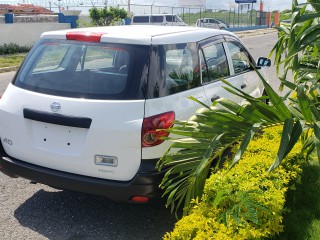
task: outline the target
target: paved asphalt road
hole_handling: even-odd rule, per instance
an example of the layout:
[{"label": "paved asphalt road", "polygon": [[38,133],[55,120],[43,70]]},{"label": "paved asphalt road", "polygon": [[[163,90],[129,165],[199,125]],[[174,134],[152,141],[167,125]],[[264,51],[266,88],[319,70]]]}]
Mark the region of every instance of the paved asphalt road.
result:
[{"label": "paved asphalt road", "polygon": [[[0,239],[7,240],[17,240],[24,239],[36,240],[41,239],[74,240],[97,239],[108,239],[112,240],[125,239],[161,239],[164,233],[172,229],[176,218],[161,204],[143,205],[117,205],[102,197],[94,196],[78,193],[56,190],[40,184],[34,185],[23,179],[12,179],[0,173]],[[270,33],[264,35],[254,36],[243,38],[243,40],[256,58],[260,56],[268,56],[269,53],[276,40],[276,33]],[[0,74],[0,96],[3,92],[13,76],[14,72]],[[272,66],[268,71],[271,77],[273,86],[278,86],[275,76],[275,71]]]}]

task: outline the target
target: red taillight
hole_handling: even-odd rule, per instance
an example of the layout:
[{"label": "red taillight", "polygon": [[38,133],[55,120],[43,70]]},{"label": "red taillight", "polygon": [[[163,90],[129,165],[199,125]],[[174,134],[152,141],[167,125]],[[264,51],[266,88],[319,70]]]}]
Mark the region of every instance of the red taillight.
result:
[{"label": "red taillight", "polygon": [[101,33],[83,32],[68,32],[66,35],[67,40],[85,41],[86,42],[100,42],[101,36],[105,33]]},{"label": "red taillight", "polygon": [[135,203],[147,203],[149,200],[149,198],[144,196],[133,196],[130,200],[130,202]]},{"label": "red taillight", "polygon": [[[161,129],[169,129],[173,124],[175,119],[175,115],[174,112],[167,112],[165,113],[148,117],[143,120],[142,131],[142,147],[148,147],[155,146],[163,142],[163,140],[159,138],[163,137],[167,137],[170,133],[166,131],[162,131]],[[156,130],[159,129],[161,130]]]}]

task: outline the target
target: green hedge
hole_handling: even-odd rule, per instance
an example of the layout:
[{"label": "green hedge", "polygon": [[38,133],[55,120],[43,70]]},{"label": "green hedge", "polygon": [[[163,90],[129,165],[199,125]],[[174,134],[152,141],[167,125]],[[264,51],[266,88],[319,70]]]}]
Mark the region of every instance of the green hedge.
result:
[{"label": "green hedge", "polygon": [[14,43],[8,43],[10,44],[5,44],[1,46],[0,47],[0,55],[11,54],[21,53],[25,53],[30,51],[31,47],[25,46],[20,46]]},{"label": "green hedge", "polygon": [[268,169],[276,157],[282,129],[281,127],[274,127],[265,130],[263,134],[251,142],[241,161],[233,168],[228,173],[225,168],[214,174],[207,180],[204,191],[204,194],[201,201],[195,200],[194,206],[189,215],[184,217],[176,223],[174,230],[164,236],[164,239],[221,239],[225,240],[230,239],[259,239],[273,236],[283,231],[282,219],[283,220],[285,197],[288,188],[293,186],[295,182],[299,181],[302,171],[300,167],[303,159],[300,153],[301,145],[298,143],[280,167],[269,174]]}]

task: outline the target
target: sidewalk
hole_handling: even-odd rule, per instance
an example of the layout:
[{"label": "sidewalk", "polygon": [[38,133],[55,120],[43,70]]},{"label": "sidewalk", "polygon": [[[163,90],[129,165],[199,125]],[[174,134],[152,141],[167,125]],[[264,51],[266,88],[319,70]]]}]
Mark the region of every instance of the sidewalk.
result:
[{"label": "sidewalk", "polygon": [[249,30],[245,31],[233,32],[240,38],[242,38],[254,36],[266,34],[273,33],[277,32],[277,29],[273,28],[264,28],[266,29]]}]

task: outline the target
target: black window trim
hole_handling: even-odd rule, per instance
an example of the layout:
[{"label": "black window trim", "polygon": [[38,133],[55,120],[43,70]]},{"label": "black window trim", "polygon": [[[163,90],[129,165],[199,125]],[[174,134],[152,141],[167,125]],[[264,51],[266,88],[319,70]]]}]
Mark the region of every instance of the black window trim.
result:
[{"label": "black window trim", "polygon": [[227,51],[227,55],[230,59],[229,60],[231,67],[232,67],[233,75],[230,76],[232,77],[237,76],[242,74],[254,71],[254,69],[251,65],[250,68],[248,70],[240,72],[241,73],[236,73],[233,65],[229,48],[227,45],[228,42],[240,44],[247,53],[249,60],[253,66],[256,66],[256,63],[249,51],[243,43],[235,38],[232,38],[232,39],[225,41],[225,50]]},{"label": "black window trim", "polygon": [[[202,53],[204,56],[203,52],[203,48],[213,45],[217,44],[222,43],[226,56],[229,68],[229,76],[225,76],[224,79],[227,79],[234,76],[235,75],[231,75],[230,63],[229,56],[229,51],[226,47],[224,43],[226,42],[224,35],[217,35],[203,40],[199,42],[198,47],[198,54]],[[202,72],[200,68],[201,74],[201,82],[202,86],[205,86],[209,84],[221,81],[219,78],[210,80],[211,81],[207,82],[204,83],[202,79]],[[204,58],[205,62],[207,71],[208,71],[206,60]],[[201,58],[200,55],[199,56],[199,62]],[[200,64],[199,66],[201,67]]]},{"label": "black window trim", "polygon": [[[248,49],[242,41],[235,37],[230,35],[224,35],[225,40],[226,44],[228,42],[236,42],[242,46],[246,51],[248,55],[250,61],[253,66],[258,69],[257,65],[255,60]],[[254,71],[254,69],[251,65],[251,69],[247,71],[242,72],[237,74],[234,73],[233,77],[234,76],[238,76],[236,75],[242,74],[246,72]],[[231,56],[228,47],[226,47],[226,51],[228,51],[228,55]]]}]

